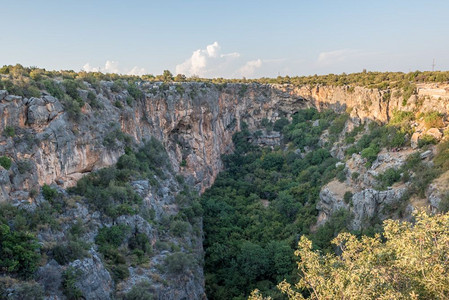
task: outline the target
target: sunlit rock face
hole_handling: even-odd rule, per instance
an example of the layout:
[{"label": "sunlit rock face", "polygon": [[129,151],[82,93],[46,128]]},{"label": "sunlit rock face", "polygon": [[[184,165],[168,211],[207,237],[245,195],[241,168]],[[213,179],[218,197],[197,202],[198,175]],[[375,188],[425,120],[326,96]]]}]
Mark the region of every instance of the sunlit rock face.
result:
[{"label": "sunlit rock face", "polygon": [[[124,152],[125,143],[120,135],[120,131],[132,137],[135,143],[139,144],[153,136],[162,141],[166,148],[175,170],[187,176],[188,182],[201,191],[210,186],[222,168],[221,155],[232,152],[232,135],[239,130],[243,121],[253,130],[259,129],[263,118],[274,121],[282,117],[289,118],[300,109],[315,107],[320,110],[329,108],[339,112],[349,112],[355,123],[370,120],[387,122],[395,110],[414,110],[419,103],[419,111],[447,111],[449,107],[448,87],[432,84],[418,86],[417,95],[412,95],[405,105],[402,97],[393,91],[344,86],[308,86],[296,87],[288,85],[238,84],[217,85],[204,83],[141,83],[139,87],[145,96],[130,103],[125,100],[129,95],[126,89],[112,93],[110,82],[101,82],[100,87],[92,88],[87,82],[88,90],[94,93],[100,107],[93,108],[86,102],[78,120],[71,119],[60,100],[46,94],[40,98],[23,98],[0,91],[0,132],[10,127],[16,128],[14,137],[0,136],[0,153],[14,159],[8,179],[2,180],[1,199],[12,198],[18,200],[28,200],[28,191],[46,183],[56,183],[64,187],[72,186],[83,175],[93,170],[114,164]],[[27,161],[27,171],[18,172],[18,163]],[[276,137],[268,136],[260,142],[269,144],[277,141]],[[79,90],[81,97],[85,98],[86,90]]]}]

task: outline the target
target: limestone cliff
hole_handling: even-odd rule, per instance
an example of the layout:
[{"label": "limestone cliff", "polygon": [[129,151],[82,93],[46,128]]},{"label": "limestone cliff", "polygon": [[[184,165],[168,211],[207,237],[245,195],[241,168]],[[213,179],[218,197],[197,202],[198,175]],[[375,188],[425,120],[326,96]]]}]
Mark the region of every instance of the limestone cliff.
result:
[{"label": "limestone cliff", "polygon": [[[111,92],[111,82],[102,82],[99,89],[89,88],[95,95],[102,108],[93,109],[87,102],[83,108],[81,118],[75,121],[70,120],[60,100],[48,95],[30,99],[9,95],[4,90],[0,94],[0,131],[4,132],[6,127],[16,128],[16,135],[12,137],[2,136],[0,140],[0,153],[13,158],[14,164],[8,176],[3,176],[1,199],[10,198],[20,200],[28,199],[27,191],[45,183],[49,184],[55,182],[64,187],[72,186],[84,173],[113,164],[123,152],[123,143],[115,137],[118,129],[131,136],[138,144],[152,135],[161,140],[167,149],[175,169],[188,176],[191,183],[201,190],[211,185],[222,166],[219,156],[232,150],[231,138],[234,132],[239,129],[242,120],[255,130],[263,118],[274,120],[282,116],[289,117],[301,108],[314,107],[319,109],[330,108],[340,112],[348,111],[356,122],[371,120],[387,122],[395,110],[446,111],[449,107],[449,88],[445,86],[425,85],[419,86],[416,95],[412,95],[404,107],[402,97],[395,92],[357,87],[304,86],[299,88],[287,85],[233,84],[219,86],[202,83],[191,83],[169,84],[142,82],[139,88],[146,93],[144,99],[136,101],[130,106],[126,102],[128,91]],[[28,161],[32,171],[22,175],[17,169],[17,162]],[[80,95],[86,98],[87,91],[79,90]]]},{"label": "limestone cliff", "polygon": [[[159,179],[163,186],[159,189],[146,182],[134,182],[133,186],[154,210],[159,221],[179,210],[175,198],[181,189],[174,179],[176,173],[184,174],[188,184],[202,191],[211,185],[222,167],[221,155],[232,151],[232,136],[244,122],[254,131],[260,129],[263,118],[274,121],[282,117],[290,118],[298,110],[311,107],[349,113],[351,118],[346,127],[369,121],[387,122],[395,110],[418,111],[439,111],[445,113],[449,107],[449,86],[438,86],[434,84],[421,85],[409,99],[404,99],[398,90],[383,90],[344,86],[305,86],[249,84],[232,84],[216,85],[204,83],[154,83],[142,81],[137,86],[144,96],[132,98],[126,88],[115,89],[112,82],[101,82],[97,87],[85,82],[83,89],[78,89],[78,93],[84,104],[80,116],[73,116],[67,103],[43,91],[40,98],[24,98],[0,90],[0,155],[13,159],[10,170],[0,167],[0,202],[8,201],[20,205],[39,200],[36,194],[44,184],[58,185],[62,189],[72,186],[83,176],[94,170],[113,165],[124,152],[127,144],[141,145],[152,137],[156,137],[166,148],[170,162],[174,169],[167,179]],[[379,203],[385,203],[400,196],[400,188],[381,192],[371,189],[371,175],[364,169],[361,184],[353,182],[348,178],[343,187],[334,182],[325,187],[321,192],[320,217],[323,222],[336,208],[348,206],[341,201],[345,190],[353,190],[353,209],[357,215],[354,221],[354,227],[359,228],[364,218],[379,215]],[[143,277],[157,282],[155,294],[161,299],[168,294],[172,300],[184,297],[199,297],[204,296],[202,271],[198,268],[186,271],[179,279],[181,286],[167,288],[164,283],[166,279],[155,267],[147,268],[130,268],[131,277],[115,289],[126,292]],[[94,277],[97,272],[101,278],[91,279],[113,291],[111,280],[95,249],[91,249],[89,258],[70,263]],[[80,204],[65,214],[71,214],[71,219],[86,215],[86,219],[95,224],[88,238],[92,241],[98,227],[110,225],[110,221],[98,220],[97,216]],[[201,230],[192,231],[191,239],[181,242],[171,239],[179,246],[193,249],[197,255],[201,255]],[[155,243],[161,238],[151,225],[131,217],[125,217],[117,221],[147,230]],[[279,134],[263,135],[257,142],[264,145],[273,146],[281,140]],[[355,154],[347,163],[348,176],[363,164]],[[161,250],[152,258],[151,265],[155,266],[171,253]],[[80,287],[87,294],[99,297],[86,283],[80,282]],[[58,242],[58,237],[50,238],[41,236],[40,241]],[[439,195],[433,184],[431,193],[434,198]],[[61,268],[50,262],[43,268]],[[334,149],[334,155],[341,156],[339,149]],[[398,157],[399,164],[403,162],[403,157]],[[378,165],[374,165],[372,170],[377,170]],[[101,294],[104,299],[110,294]]]}]

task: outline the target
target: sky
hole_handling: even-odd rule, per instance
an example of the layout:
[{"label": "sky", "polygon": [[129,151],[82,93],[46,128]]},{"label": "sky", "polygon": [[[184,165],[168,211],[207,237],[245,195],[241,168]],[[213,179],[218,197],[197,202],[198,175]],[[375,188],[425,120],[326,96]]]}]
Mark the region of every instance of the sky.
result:
[{"label": "sky", "polygon": [[426,1],[404,0],[375,1],[323,0],[269,1],[235,0],[161,0],[157,1],[119,0],[0,0],[2,23],[0,34],[0,65],[20,63],[25,66],[35,66],[53,70],[98,71],[125,74],[160,74],[165,70],[190,76],[236,78],[250,78],[360,72],[364,69],[371,71],[400,71],[431,70],[435,58],[435,70],[449,70],[449,0],[430,0]]}]

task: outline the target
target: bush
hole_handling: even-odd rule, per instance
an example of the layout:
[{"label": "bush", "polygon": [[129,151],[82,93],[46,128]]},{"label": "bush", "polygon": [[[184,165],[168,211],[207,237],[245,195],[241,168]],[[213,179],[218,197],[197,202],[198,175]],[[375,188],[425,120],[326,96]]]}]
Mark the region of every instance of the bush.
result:
[{"label": "bush", "polygon": [[103,227],[99,229],[97,237],[96,236],[95,241],[100,247],[100,252],[102,246],[105,245],[109,244],[115,247],[119,247],[124,241],[126,237],[130,230],[130,227],[126,225],[120,224],[122,225],[114,225],[108,228],[109,227]]},{"label": "bush", "polygon": [[59,244],[52,249],[54,258],[60,265],[64,265],[73,261],[77,259],[81,259],[87,256],[87,246],[84,242],[77,240],[72,240],[66,243]]},{"label": "bush", "polygon": [[182,237],[183,235],[189,231],[190,225],[188,222],[182,221],[175,221],[170,224],[170,230],[173,235],[178,237]]},{"label": "bush", "polygon": [[64,92],[58,83],[50,79],[47,79],[43,81],[45,88],[52,96],[61,100],[64,98]]},{"label": "bush", "polygon": [[110,267],[111,273],[112,271],[112,276],[115,282],[118,282],[123,280],[129,277],[130,274],[127,266],[123,264],[118,264]]},{"label": "bush", "polygon": [[58,193],[56,189],[50,187],[49,185],[45,184],[44,185],[42,188],[42,193],[44,197],[47,201],[52,201],[56,197]]},{"label": "bush", "polygon": [[80,119],[81,115],[81,111],[82,103],[78,102],[67,95],[64,95],[62,102],[64,106],[65,111],[67,114],[70,120],[74,121],[78,121]]},{"label": "bush", "polygon": [[175,274],[179,274],[193,267],[194,265],[194,259],[192,255],[181,252],[176,252],[166,258],[165,263],[167,267],[167,272]]},{"label": "bush", "polygon": [[150,282],[146,281],[141,281],[133,286],[129,292],[124,296],[124,300],[151,300],[155,299],[154,294],[155,293],[153,285]]},{"label": "bush", "polygon": [[427,145],[433,144],[437,144],[437,141],[433,136],[429,135],[424,135],[420,137],[418,141],[418,147],[421,148]]},{"label": "bush", "polygon": [[123,109],[123,104],[118,100],[117,99],[114,103],[114,106],[120,109]]},{"label": "bush", "polygon": [[3,133],[4,136],[9,137],[14,137],[15,135],[15,128],[11,126],[5,126]]},{"label": "bush", "polygon": [[435,166],[443,171],[449,170],[449,141],[442,141],[437,147],[437,153],[434,159]]},{"label": "bush", "polygon": [[343,199],[346,204],[348,204],[352,201],[353,193],[349,191],[346,191],[344,195]]},{"label": "bush", "polygon": [[0,223],[0,269],[1,269],[9,273],[16,273],[24,278],[28,278],[34,273],[37,268],[40,257],[39,252],[40,247],[35,236],[27,232],[17,231],[11,230],[10,226]]},{"label": "bush", "polygon": [[128,244],[129,248],[132,250],[140,250],[144,253],[150,253],[152,250],[151,245],[149,239],[147,235],[143,233],[136,233],[129,239]]},{"label": "bush", "polygon": [[367,160],[366,166],[369,167],[371,166],[373,162],[377,159],[377,156],[379,152],[379,149],[376,147],[370,147],[363,149],[361,153],[361,156]]},{"label": "bush", "polygon": [[127,89],[128,93],[135,99],[137,100],[141,100],[145,98],[145,96],[143,92],[135,85],[134,84],[130,84]]},{"label": "bush", "polygon": [[289,122],[287,118],[283,117],[275,121],[273,128],[274,132],[275,131],[281,132],[285,126],[289,125]]},{"label": "bush", "polygon": [[427,129],[432,128],[440,128],[444,126],[443,116],[444,115],[436,111],[432,111],[434,112],[430,112],[422,114],[420,115],[423,117],[424,123]]},{"label": "bush", "polygon": [[9,170],[11,166],[12,162],[11,159],[5,156],[1,156],[0,159],[0,167],[1,165],[4,169]]},{"label": "bush", "polygon": [[378,182],[378,189],[385,189],[389,187],[400,180],[401,176],[401,169],[390,168],[384,171],[384,173],[380,174],[375,178]]},{"label": "bush", "polygon": [[82,271],[73,267],[68,267],[64,272],[62,276],[63,277],[62,284],[62,289],[63,293],[67,298],[71,300],[84,299],[83,295],[81,291],[81,290],[76,287],[76,283],[78,280],[82,275]]},{"label": "bush", "polygon": [[347,114],[342,114],[335,118],[335,119],[329,129],[329,133],[332,135],[336,135],[340,134],[343,130],[346,123],[349,118],[349,115]]}]

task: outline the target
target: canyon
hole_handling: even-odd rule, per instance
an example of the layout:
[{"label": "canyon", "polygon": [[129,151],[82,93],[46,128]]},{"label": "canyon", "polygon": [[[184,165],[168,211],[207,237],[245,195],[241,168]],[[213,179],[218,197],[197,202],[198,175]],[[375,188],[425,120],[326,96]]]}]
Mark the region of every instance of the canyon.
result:
[{"label": "canyon", "polygon": [[[235,83],[215,84],[203,82],[168,83],[140,81],[136,86],[144,94],[141,98],[128,101],[130,95],[127,89],[114,90],[112,81],[101,81],[97,87],[85,82],[77,91],[84,103],[79,118],[72,118],[62,102],[43,89],[41,97],[27,98],[10,94],[5,90],[0,90],[0,133],[14,129],[14,135],[1,135],[0,140],[0,154],[13,160],[10,170],[0,167],[0,202],[7,202],[17,206],[39,205],[43,200],[39,192],[42,185],[50,185],[62,193],[91,172],[115,165],[130,143],[141,147],[154,136],[165,148],[171,168],[164,169],[165,176],[156,177],[158,185],[145,181],[132,183],[147,205],[156,211],[156,222],[163,222],[164,216],[175,215],[180,209],[174,198],[184,189],[176,179],[177,174],[184,176],[186,184],[200,194],[211,186],[223,167],[222,155],[233,153],[233,136],[245,124],[251,132],[261,131],[261,135],[253,142],[274,147],[281,143],[281,134],[268,132],[262,128],[264,120],[274,122],[282,118],[290,119],[300,110],[312,108],[322,111],[330,109],[338,113],[347,113],[349,117],[341,137],[358,125],[374,122],[386,125],[397,111],[424,113],[436,111],[445,114],[449,109],[449,85],[432,83],[419,84],[408,99],[404,99],[400,89],[385,90],[356,86],[294,85],[284,84]],[[365,162],[356,152],[344,164],[348,176],[344,182],[332,181],[323,188],[320,194],[318,224],[324,224],[333,213],[342,207],[352,210],[355,215],[352,226],[355,230],[363,227],[363,220],[381,215],[379,206],[396,201],[404,191],[404,186],[397,186],[384,191],[373,190],[375,176],[391,166],[400,166],[414,149],[408,148],[392,153],[383,151],[370,168],[365,167]],[[120,284],[120,291],[126,292],[143,277],[154,284],[159,299],[204,299],[204,280],[201,268],[202,244],[202,228],[196,231],[192,230],[186,239],[173,239],[185,253],[189,247],[199,261],[198,265],[181,272],[176,281],[177,286],[162,283],[172,275],[165,275],[154,266],[168,256],[168,252],[161,251],[151,259],[152,268],[131,268],[130,278]],[[88,278],[77,285],[84,293],[98,299],[108,299],[113,288],[110,276],[96,250],[91,248],[89,258],[72,262],[73,267],[83,269]],[[65,217],[72,220],[81,217],[96,225],[85,237],[93,243],[98,229],[103,225],[126,224],[148,233],[154,245],[164,234],[139,216],[122,216],[117,221],[103,220],[81,204],[65,213]],[[430,201],[419,206],[430,205],[435,211],[446,188],[442,179],[435,181],[426,192]],[[446,122],[439,128],[425,128],[417,121],[415,134],[408,138],[417,143],[421,136],[433,134],[438,140],[442,138]],[[344,158],[344,146],[337,143],[331,153],[340,160]],[[344,191],[354,192],[352,209],[343,200]],[[42,268],[59,270],[63,268],[50,261]],[[89,93],[95,96],[97,107],[89,104]],[[423,158],[429,161],[435,150],[431,149]],[[351,178],[351,173],[361,174],[357,180]],[[89,285],[89,281],[96,281],[97,289]],[[163,277],[155,284],[156,275]]]}]

